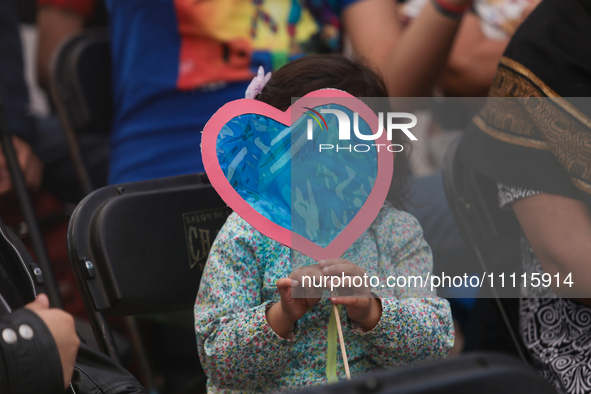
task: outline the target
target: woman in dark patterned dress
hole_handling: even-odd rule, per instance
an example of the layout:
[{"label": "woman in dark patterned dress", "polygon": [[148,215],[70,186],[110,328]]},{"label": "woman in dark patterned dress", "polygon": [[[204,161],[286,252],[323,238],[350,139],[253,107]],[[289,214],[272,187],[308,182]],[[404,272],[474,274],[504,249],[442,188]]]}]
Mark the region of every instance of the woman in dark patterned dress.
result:
[{"label": "woman in dark patterned dress", "polygon": [[[524,272],[552,274],[552,287],[527,287],[521,300],[520,313],[521,337],[536,367],[561,393],[591,393],[591,278],[591,44],[591,3],[587,0],[544,0],[517,32],[501,60],[491,92],[492,98],[474,120],[462,143],[461,150],[462,160],[487,177],[497,181],[500,205],[514,211],[522,227],[521,247]],[[572,288],[563,283],[567,277],[573,282]],[[510,99],[506,97],[532,97],[528,99]],[[556,286],[556,273],[560,279],[560,287]]]}]

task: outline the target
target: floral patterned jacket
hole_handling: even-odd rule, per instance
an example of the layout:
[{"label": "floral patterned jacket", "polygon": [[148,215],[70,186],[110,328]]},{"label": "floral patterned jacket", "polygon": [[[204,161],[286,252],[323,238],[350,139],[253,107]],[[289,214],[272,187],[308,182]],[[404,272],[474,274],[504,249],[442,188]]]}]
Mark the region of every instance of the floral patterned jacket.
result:
[{"label": "floral patterned jacket", "polygon": [[[208,392],[273,392],[295,390],[309,386],[326,384],[327,328],[332,307],[329,299],[323,299],[296,323],[293,339],[284,339],[276,334],[266,321],[266,310],[269,304],[280,300],[274,283],[280,278],[288,277],[292,270],[290,249],[261,234],[233,212],[214,241],[202,279],[194,310],[197,344],[202,364],[208,376]],[[419,275],[425,278],[432,269],[432,255],[416,219],[409,214],[395,209],[386,201],[375,221],[342,257],[351,261],[366,269],[368,275],[375,275],[384,280],[373,291],[381,300],[383,310],[381,320],[375,328],[368,332],[363,332],[348,320],[345,307],[341,312],[345,342],[352,375],[359,375],[370,371],[432,359],[445,357],[453,345],[454,333],[450,308],[446,300],[435,297],[428,287],[408,289],[382,287],[388,276]],[[345,379],[340,352],[336,360],[340,380]]]}]

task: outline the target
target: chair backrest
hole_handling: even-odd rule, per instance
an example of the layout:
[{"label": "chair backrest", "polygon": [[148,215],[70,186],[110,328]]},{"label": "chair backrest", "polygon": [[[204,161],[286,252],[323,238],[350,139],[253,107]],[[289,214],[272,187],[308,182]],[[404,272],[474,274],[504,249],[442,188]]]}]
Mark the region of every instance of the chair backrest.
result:
[{"label": "chair backrest", "polygon": [[[449,147],[444,159],[443,168],[443,182],[446,196],[451,210],[457,224],[464,238],[473,249],[480,269],[485,273],[498,275],[502,272],[507,272],[507,276],[512,272],[520,272],[521,268],[519,258],[519,239],[520,225],[512,211],[500,209],[496,182],[479,174],[464,164],[460,159],[459,150],[462,137],[458,137]],[[511,342],[516,352],[524,363],[528,363],[525,347],[516,334],[517,322],[517,312],[512,305],[501,298],[495,287],[485,289],[494,300]],[[517,258],[503,258],[501,265],[498,258],[490,258],[500,251],[512,250],[516,252],[511,254]],[[514,287],[507,290],[503,287],[504,296],[519,297],[519,287]]]},{"label": "chair backrest", "polygon": [[68,250],[72,266],[100,349],[114,359],[118,359],[118,353],[106,320],[106,316],[125,316],[152,313],[164,313],[189,309],[193,307],[203,269],[211,244],[231,211],[211,186],[204,174],[187,175],[109,186],[97,190],[88,195],[77,207],[72,215],[68,231]]},{"label": "chair backrest", "polygon": [[451,144],[446,153],[443,165],[443,182],[446,195],[450,208],[461,232],[470,245],[484,255],[504,247],[518,247],[520,226],[513,212],[509,210],[499,209],[498,194],[496,182],[477,173],[463,164],[459,157],[459,148],[461,141],[461,136]]},{"label": "chair backrest", "polygon": [[67,39],[58,49],[53,58],[50,74],[52,89],[52,97],[58,106],[62,106],[68,123],[76,134],[87,132],[110,132],[113,118],[113,106],[111,82],[111,58],[108,32],[105,27],[86,30]]},{"label": "chair backrest", "polygon": [[49,74],[51,95],[64,130],[73,165],[80,182],[83,195],[90,193],[94,188],[88,171],[82,159],[78,142],[78,136],[87,133],[110,134],[113,120],[113,103],[111,83],[111,57],[108,32],[106,28],[96,28],[86,30],[67,39],[56,51],[52,60]]},{"label": "chair backrest", "polygon": [[301,394],[445,394],[453,393],[458,394],[476,393],[483,394],[517,394],[526,393],[549,394],[555,393],[553,387],[539,375],[536,370],[521,363],[515,358],[504,355],[492,353],[467,353],[460,356],[379,371],[357,377],[351,380],[329,385],[320,386],[297,392]]}]

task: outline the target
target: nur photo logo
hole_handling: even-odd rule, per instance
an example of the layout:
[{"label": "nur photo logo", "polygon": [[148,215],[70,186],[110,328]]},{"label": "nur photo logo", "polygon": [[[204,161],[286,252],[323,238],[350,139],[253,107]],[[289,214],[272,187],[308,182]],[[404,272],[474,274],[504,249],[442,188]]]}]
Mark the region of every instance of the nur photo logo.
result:
[{"label": "nur photo logo", "polygon": [[[365,143],[351,144],[352,134],[359,140],[364,141],[374,141],[381,137],[385,130],[387,139],[391,143],[393,134],[398,131],[402,132],[412,141],[417,141],[417,137],[409,130],[417,125],[417,119],[415,115],[405,112],[378,112],[378,128],[376,132],[368,133],[363,133],[360,129],[359,113],[351,111],[353,115],[353,121],[351,122],[350,115],[342,110],[334,108],[319,108],[319,111],[309,107],[304,107],[307,111],[304,113],[310,117],[307,121],[307,140],[311,141],[314,140],[314,129],[318,126],[318,132],[329,131],[329,124],[323,114],[335,116],[338,123],[338,137],[339,143],[335,144],[322,143],[318,145],[318,151],[320,152],[333,150],[337,152],[342,151],[368,152],[373,150],[373,146],[378,153],[382,148],[394,153],[400,152],[404,149],[402,145],[389,143],[385,144]],[[411,122],[399,122],[405,119]]]}]

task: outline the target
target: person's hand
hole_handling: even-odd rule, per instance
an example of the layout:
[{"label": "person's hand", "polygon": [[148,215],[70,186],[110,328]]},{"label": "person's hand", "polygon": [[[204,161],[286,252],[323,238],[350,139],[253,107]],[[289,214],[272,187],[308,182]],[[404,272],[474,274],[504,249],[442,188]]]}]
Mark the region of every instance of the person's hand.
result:
[{"label": "person's hand", "polygon": [[[323,280],[323,275],[318,265],[310,265],[294,270],[291,274],[289,278],[282,278],[277,281],[276,284],[281,300],[277,303],[267,310],[267,321],[276,333],[284,338],[288,336],[293,326],[306,312],[320,301],[324,288],[317,288],[302,282],[304,276],[309,277],[312,281],[315,277],[317,282]],[[302,284],[307,286],[302,288]],[[292,294],[297,291],[298,293]]]},{"label": "person's hand", "polygon": [[369,277],[363,268],[345,259],[331,259],[327,260],[320,260],[319,265],[323,274],[328,277],[328,281],[336,291],[337,295],[331,296],[331,303],[339,305],[346,305],[348,317],[352,320],[360,324],[365,331],[373,329],[378,323],[381,317],[382,309],[380,301],[371,294]]},{"label": "person's hand", "polygon": [[325,289],[324,285],[326,282],[323,274],[318,264],[303,266],[293,271],[288,278],[292,280],[293,287],[291,289],[290,295],[292,298],[293,305],[301,304],[305,310],[297,312],[302,314],[298,318],[298,320],[302,317],[306,311],[318,303],[322,296]]},{"label": "person's hand", "polygon": [[[40,188],[43,174],[43,164],[33,151],[31,146],[18,137],[14,136],[12,138],[13,144],[18,160],[21,169],[27,186],[32,191],[36,191]],[[13,190],[13,186],[4,153],[0,151],[0,196],[4,196]]]},{"label": "person's hand", "polygon": [[41,318],[50,331],[57,346],[62,366],[64,384],[64,388],[68,387],[72,378],[77,354],[80,342],[75,329],[74,320],[72,316],[63,310],[55,308],[49,308],[49,300],[45,294],[39,294],[36,300],[24,306],[34,312]]}]

